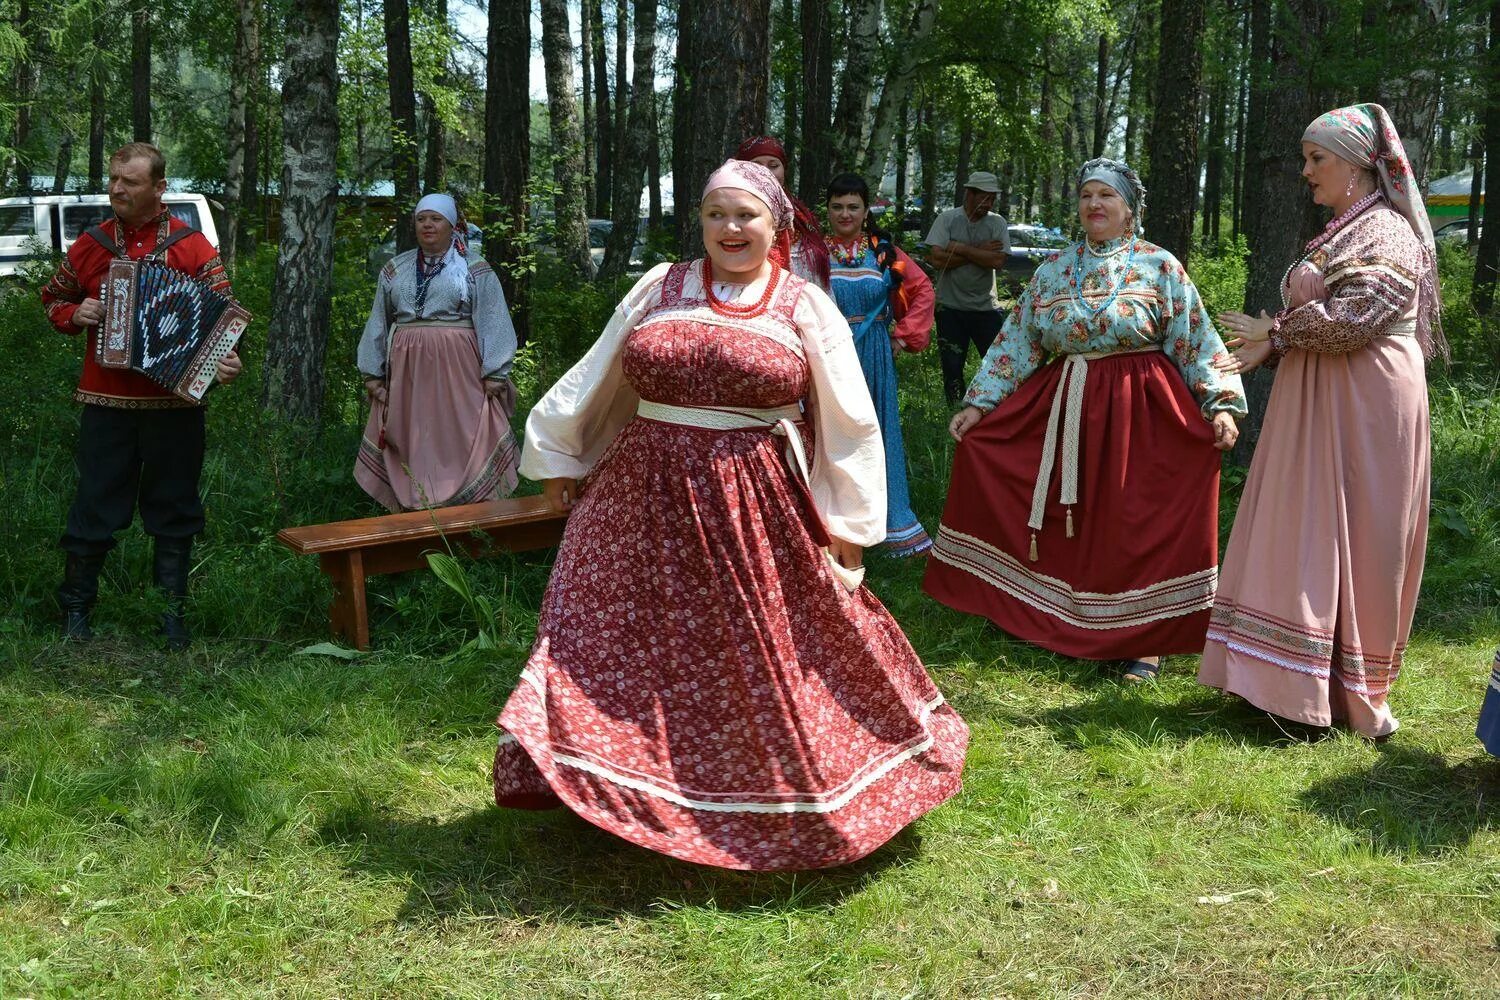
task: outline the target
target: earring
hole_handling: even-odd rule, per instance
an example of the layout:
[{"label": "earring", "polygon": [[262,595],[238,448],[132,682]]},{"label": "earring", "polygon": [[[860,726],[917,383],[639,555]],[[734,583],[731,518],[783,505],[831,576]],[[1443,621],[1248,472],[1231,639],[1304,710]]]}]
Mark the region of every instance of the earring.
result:
[{"label": "earring", "polygon": [[1356,179],[1356,175],[1351,173],[1348,185],[1346,189],[1346,197],[1352,197]]}]

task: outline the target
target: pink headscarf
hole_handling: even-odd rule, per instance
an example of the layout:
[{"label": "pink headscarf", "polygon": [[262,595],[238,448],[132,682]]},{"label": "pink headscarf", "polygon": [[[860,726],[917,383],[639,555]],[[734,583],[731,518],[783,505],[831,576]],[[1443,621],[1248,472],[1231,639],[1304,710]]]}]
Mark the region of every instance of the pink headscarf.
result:
[{"label": "pink headscarf", "polygon": [[1322,147],[1348,162],[1375,172],[1378,188],[1391,208],[1403,216],[1422,245],[1427,270],[1419,279],[1418,338],[1429,355],[1435,351],[1447,356],[1448,350],[1440,325],[1441,302],[1438,289],[1434,238],[1421,195],[1416,186],[1414,173],[1399,136],[1386,110],[1379,104],[1367,103],[1333,110],[1318,117],[1304,131],[1302,140]]},{"label": "pink headscarf", "polygon": [[741,190],[751,194],[766,204],[772,215],[774,230],[778,232],[790,228],[793,218],[793,207],[790,199],[778,181],[768,168],[754,162],[729,159],[708,178],[703,191],[703,199],[713,191],[724,188]]}]

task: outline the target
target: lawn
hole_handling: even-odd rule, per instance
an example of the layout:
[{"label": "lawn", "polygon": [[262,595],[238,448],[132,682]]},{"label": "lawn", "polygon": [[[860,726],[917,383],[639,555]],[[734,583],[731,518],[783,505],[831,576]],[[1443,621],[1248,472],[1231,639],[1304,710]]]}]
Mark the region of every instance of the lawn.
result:
[{"label": "lawn", "polygon": [[[349,391],[318,434],[279,431],[255,405],[255,373],[212,404],[207,494],[210,526],[196,553],[193,651],[167,656],[150,634],[160,603],[147,590],[149,546],[134,528],[111,559],[96,617],[101,640],[81,647],[58,642],[51,593],[61,566],[55,543],[70,494],[76,413],[65,398],[73,356],[27,306],[0,311],[1,389],[11,404],[0,417],[0,658],[0,997],[194,996],[393,997],[1495,997],[1500,988],[1500,763],[1482,754],[1473,729],[1500,626],[1500,394],[1492,375],[1434,378],[1435,499],[1429,570],[1408,665],[1392,699],[1404,728],[1381,746],[1342,732],[1318,739],[1194,684],[1195,660],[1174,657],[1157,685],[1125,689],[1090,665],[1039,652],[923,596],[919,565],[872,557],[869,577],[973,732],[963,792],[862,863],[829,872],[767,875],[719,871],[667,860],[613,838],[566,813],[500,812],[488,798],[495,717],[525,660],[550,553],[464,564],[471,585],[499,610],[487,621],[429,572],[372,581],[374,653],[345,659],[308,649],[325,641],[326,586],[311,560],[298,560],[271,541],[275,528],[370,511],[350,478],[357,414]],[[950,463],[935,355],[902,359],[916,510],[935,528]],[[563,363],[530,358],[521,378],[524,409]],[[1226,530],[1242,475],[1224,479]]]}]

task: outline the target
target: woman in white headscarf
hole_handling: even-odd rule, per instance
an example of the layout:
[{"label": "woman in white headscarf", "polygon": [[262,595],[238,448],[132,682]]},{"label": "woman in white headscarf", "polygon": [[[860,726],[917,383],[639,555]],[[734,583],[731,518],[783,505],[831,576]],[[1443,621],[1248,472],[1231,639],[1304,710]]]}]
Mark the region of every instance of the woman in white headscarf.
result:
[{"label": "woman in white headscarf", "polygon": [[467,256],[465,228],[453,197],[430,193],[419,202],[413,215],[418,247],[395,256],[381,271],[372,308],[358,350],[358,363],[372,407],[355,466],[355,480],[388,510],[397,511],[477,502],[510,493],[517,483],[518,449],[509,422],[515,403],[515,390],[508,377],[518,344],[499,279],[483,258]]},{"label": "woman in white headscarf", "polygon": [[1407,156],[1384,108],[1366,103],[1330,111],[1310,123],[1302,140],[1303,173],[1315,202],[1331,209],[1335,217],[1288,270],[1282,288],[1284,308],[1274,316],[1231,313],[1219,317],[1237,336],[1235,354],[1216,366],[1237,373],[1279,357],[1279,368],[1225,558],[1199,677],[1200,682],[1238,695],[1272,714],[1317,727],[1339,720],[1368,737],[1384,737],[1399,726],[1387,703],[1410,631],[1424,564],[1430,481],[1428,406],[1424,358],[1443,349],[1432,235]]}]

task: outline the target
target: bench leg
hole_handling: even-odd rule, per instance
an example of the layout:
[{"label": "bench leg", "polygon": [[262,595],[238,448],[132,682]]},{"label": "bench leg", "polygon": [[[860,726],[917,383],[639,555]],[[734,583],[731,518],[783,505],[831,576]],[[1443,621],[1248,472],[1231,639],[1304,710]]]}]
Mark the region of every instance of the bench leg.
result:
[{"label": "bench leg", "polygon": [[359,550],[326,554],[321,557],[322,571],[331,578],[334,589],[334,597],[330,607],[330,623],[332,631],[360,650],[368,650],[370,646],[363,560]]}]

